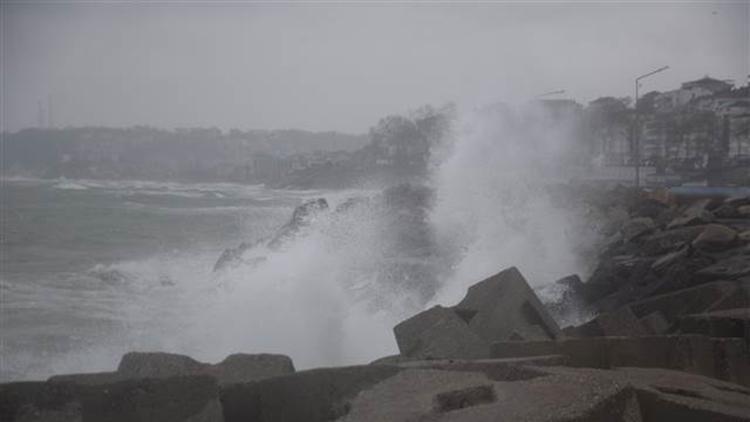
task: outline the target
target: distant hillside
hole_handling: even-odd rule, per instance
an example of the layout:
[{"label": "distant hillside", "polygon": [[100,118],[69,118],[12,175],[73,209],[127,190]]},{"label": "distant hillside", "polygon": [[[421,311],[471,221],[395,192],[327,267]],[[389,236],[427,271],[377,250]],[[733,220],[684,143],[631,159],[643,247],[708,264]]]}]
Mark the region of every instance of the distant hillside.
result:
[{"label": "distant hillside", "polygon": [[214,128],[181,129],[170,131],[146,127],[121,128],[84,127],[60,129],[29,129],[14,133],[3,133],[2,141],[3,176],[18,175],[51,178],[61,177],[80,178],[209,181],[258,182],[269,176],[257,171],[266,167],[265,162],[300,156],[350,152],[362,148],[369,140],[368,135],[352,135],[333,132],[309,132],[300,130],[246,131],[235,130],[224,132]]}]

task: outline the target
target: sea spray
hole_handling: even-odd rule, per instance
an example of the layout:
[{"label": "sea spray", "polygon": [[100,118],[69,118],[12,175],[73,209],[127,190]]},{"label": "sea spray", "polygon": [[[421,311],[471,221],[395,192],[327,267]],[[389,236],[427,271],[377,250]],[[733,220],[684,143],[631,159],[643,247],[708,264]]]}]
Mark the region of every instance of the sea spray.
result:
[{"label": "sea spray", "polygon": [[[82,313],[111,322],[94,329],[59,330],[69,337],[70,346],[15,359],[13,369],[26,378],[39,378],[58,373],[114,369],[121,355],[131,350],[183,353],[205,361],[217,361],[232,353],[283,353],[292,356],[297,368],[362,363],[397,352],[392,333],[393,325],[435,303],[450,305],[460,300],[467,286],[506,267],[516,265],[536,287],[584,268],[576,245],[586,243],[588,234],[581,224],[575,203],[562,204],[549,193],[564,177],[569,158],[570,129],[539,111],[468,112],[452,122],[451,134],[433,148],[428,174],[417,182],[364,191],[328,192],[269,191],[258,187],[212,186],[129,184],[125,188],[90,184],[85,193],[116,190],[131,204],[143,188],[152,194],[180,192],[198,193],[218,191],[229,198],[248,198],[248,213],[259,205],[283,213],[272,218],[248,219],[244,241],[259,245],[248,251],[256,258],[218,273],[212,271],[222,245],[157,254],[149,258],[94,266],[78,278],[97,285],[69,299]],[[326,198],[331,208],[272,251],[261,242],[274,228],[260,227],[273,220],[279,226],[293,214],[289,205],[320,197]],[[193,208],[170,209],[166,201],[143,201],[132,212],[158,211],[178,216]],[[213,212],[201,198],[201,213]]]},{"label": "sea spray", "polygon": [[581,272],[584,266],[577,246],[587,243],[594,234],[581,221],[582,208],[572,200],[562,204],[550,194],[557,184],[564,183],[574,162],[575,129],[570,120],[553,116],[541,106],[534,105],[513,109],[504,105],[497,105],[461,115],[453,141],[443,160],[436,164],[433,179],[437,200],[431,216],[431,222],[437,232],[439,244],[451,247],[460,256],[449,279],[445,283],[433,302],[449,304],[459,301],[468,286],[508,266],[517,266],[536,288],[566,275]]}]

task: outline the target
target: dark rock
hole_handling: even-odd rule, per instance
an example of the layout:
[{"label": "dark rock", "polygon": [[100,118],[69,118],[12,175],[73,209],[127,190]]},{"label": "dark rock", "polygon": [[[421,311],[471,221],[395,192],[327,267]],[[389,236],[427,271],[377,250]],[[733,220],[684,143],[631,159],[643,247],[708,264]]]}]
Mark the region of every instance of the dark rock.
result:
[{"label": "dark rock", "polygon": [[652,263],[651,269],[656,273],[663,273],[669,268],[689,257],[690,253],[690,249],[687,245],[673,252],[668,253],[662,256]]},{"label": "dark rock", "polygon": [[658,276],[651,270],[656,259],[649,257],[644,258],[634,257],[622,257],[622,260],[606,260],[595,271],[591,278],[585,285],[585,296],[592,309],[600,312],[612,312],[641,297],[646,296],[654,290],[659,282]]},{"label": "dark rock", "polygon": [[272,237],[253,243],[242,242],[237,248],[231,248],[225,249],[215,264],[213,270],[215,272],[238,265],[242,263],[254,265],[264,261],[265,257],[257,257],[245,259],[244,254],[253,247],[262,244],[273,250],[277,249],[297,235],[302,228],[308,226],[318,214],[328,210],[329,206],[325,198],[319,198],[304,203],[295,208],[290,221],[276,231]]},{"label": "dark rock", "polygon": [[469,327],[483,339],[489,342],[505,340],[515,332],[525,339],[554,339],[560,337],[561,332],[555,321],[548,313],[526,281],[515,267],[511,267],[485,280],[471,286],[463,300],[454,308],[458,314],[466,317]]},{"label": "dark rock", "polygon": [[727,204],[732,205],[737,207],[746,205],[750,205],[750,196],[733,196],[735,197],[730,197],[726,199],[725,199],[724,203]]},{"label": "dark rock", "polygon": [[692,287],[706,282],[706,280],[696,276],[696,272],[716,262],[715,258],[695,248],[689,248],[686,254],[677,257],[665,267],[661,268],[659,272],[654,272],[658,277],[651,278],[647,286],[640,290],[640,296],[633,296],[632,301],[645,297],[668,293]]},{"label": "dark rock", "polygon": [[673,220],[667,225],[667,229],[671,229],[683,227],[707,224],[713,222],[715,216],[708,209],[713,200],[710,199],[704,199],[696,202],[683,211],[681,215]]},{"label": "dark rock", "polygon": [[692,246],[701,250],[714,251],[727,249],[733,246],[737,238],[737,232],[727,226],[716,224],[708,224],[701,234],[696,237],[692,242]]},{"label": "dark rock", "polygon": [[295,236],[301,228],[309,225],[316,216],[322,212],[327,211],[329,207],[325,198],[320,198],[303,203],[294,209],[291,220],[288,223],[281,227],[273,237],[266,245],[272,249],[277,249],[287,241]]},{"label": "dark rock", "polygon": [[750,275],[750,256],[743,255],[741,256],[736,256],[722,260],[712,265],[698,271],[695,275],[700,279],[706,281],[725,279],[736,279],[741,277]]},{"label": "dark rock", "polygon": [[724,204],[719,207],[713,211],[714,216],[720,219],[731,218],[735,218],[740,217],[736,206],[729,204]]},{"label": "dark rock", "polygon": [[700,334],[712,337],[734,337],[750,339],[750,308],[737,308],[684,316],[680,318],[679,326],[681,333]]},{"label": "dark rock", "polygon": [[656,226],[653,220],[647,217],[637,217],[629,220],[624,223],[621,229],[624,241],[628,242],[654,230]]},{"label": "dark rock", "polygon": [[648,237],[644,239],[640,251],[643,255],[649,256],[660,255],[671,252],[678,249],[687,243],[691,242],[695,238],[703,232],[706,226],[690,226],[677,229],[661,232]]},{"label": "dark rock", "polygon": [[489,343],[478,336],[454,310],[440,306],[435,306],[400,323],[394,327],[394,332],[401,355],[425,359],[436,358],[484,358],[489,357]]},{"label": "dark rock", "polygon": [[629,306],[636,316],[641,318],[658,310],[670,324],[677,322],[680,316],[690,314],[701,313],[711,310],[719,310],[728,307],[736,307],[735,303],[750,298],[744,290],[741,283],[728,281],[719,281],[653,297],[633,303]]},{"label": "dark rock", "polygon": [[669,206],[662,201],[652,198],[643,197],[630,207],[630,211],[631,215],[650,218],[654,220],[658,220],[661,219],[665,212],[669,211]]}]

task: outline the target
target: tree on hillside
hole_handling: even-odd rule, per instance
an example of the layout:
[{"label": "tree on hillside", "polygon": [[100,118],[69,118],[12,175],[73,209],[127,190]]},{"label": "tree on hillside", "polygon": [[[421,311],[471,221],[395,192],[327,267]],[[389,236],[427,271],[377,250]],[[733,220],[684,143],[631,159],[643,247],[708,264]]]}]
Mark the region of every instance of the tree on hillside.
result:
[{"label": "tree on hillside", "polygon": [[439,108],[435,108],[431,106],[424,106],[409,114],[409,116],[391,115],[381,119],[376,126],[372,127],[369,132],[370,142],[365,149],[368,153],[369,159],[380,165],[392,166],[396,171],[411,173],[424,171],[429,161],[431,149],[440,143],[445,135],[449,130],[455,110],[452,105]]}]

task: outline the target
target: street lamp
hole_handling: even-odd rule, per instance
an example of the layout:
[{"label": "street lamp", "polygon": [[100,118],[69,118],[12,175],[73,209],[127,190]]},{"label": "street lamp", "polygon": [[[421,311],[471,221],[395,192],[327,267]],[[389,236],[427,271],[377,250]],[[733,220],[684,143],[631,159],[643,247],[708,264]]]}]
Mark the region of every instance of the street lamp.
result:
[{"label": "street lamp", "polygon": [[665,66],[640,76],[635,79],[635,102],[634,106],[635,112],[634,130],[633,137],[634,135],[635,159],[635,185],[637,189],[640,185],[640,171],[641,157],[640,150],[639,121],[638,100],[639,84],[640,80],[668,69],[670,66]]},{"label": "street lamp", "polygon": [[557,91],[552,91],[540,94],[535,96],[535,98],[539,98],[552,95],[564,94],[567,91],[563,90],[555,90]]}]

